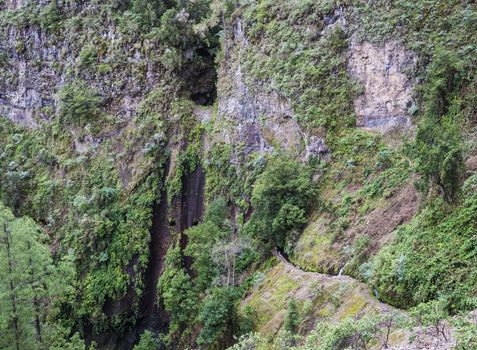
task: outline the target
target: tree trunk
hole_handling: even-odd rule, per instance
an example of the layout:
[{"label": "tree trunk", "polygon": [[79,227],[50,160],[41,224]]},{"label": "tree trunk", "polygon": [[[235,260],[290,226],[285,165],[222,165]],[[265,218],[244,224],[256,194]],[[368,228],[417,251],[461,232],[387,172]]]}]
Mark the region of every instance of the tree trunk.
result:
[{"label": "tree trunk", "polygon": [[[40,318],[39,298],[38,298],[34,284],[35,282],[35,278],[33,268],[33,263],[31,257],[31,253],[29,259],[30,278],[30,282],[32,290],[33,295],[32,302],[33,308],[35,315],[34,323],[36,340],[40,343],[42,343],[41,325]],[[28,250],[31,250],[31,244],[32,243],[28,242]]]},{"label": "tree trunk", "polygon": [[392,322],[390,319],[386,324],[386,334],[385,338],[384,347],[386,349],[390,346],[388,345],[389,341],[390,331],[392,326]]},{"label": "tree trunk", "polygon": [[232,285],[235,285],[235,273],[236,257],[235,252],[233,252],[233,256],[232,271]]},{"label": "tree trunk", "polygon": [[225,252],[225,258],[227,269],[227,281],[226,286],[229,286],[230,284],[230,266],[228,257],[228,253],[226,249]]},{"label": "tree trunk", "polygon": [[20,350],[20,335],[21,335],[18,322],[19,318],[17,312],[17,304],[15,292],[15,287],[13,281],[13,259],[11,255],[10,244],[10,234],[9,230],[4,222],[4,230],[6,245],[7,256],[8,266],[8,270],[10,277],[10,282],[9,284],[11,293],[12,313],[12,318],[13,326],[15,334],[15,344],[16,350]]}]

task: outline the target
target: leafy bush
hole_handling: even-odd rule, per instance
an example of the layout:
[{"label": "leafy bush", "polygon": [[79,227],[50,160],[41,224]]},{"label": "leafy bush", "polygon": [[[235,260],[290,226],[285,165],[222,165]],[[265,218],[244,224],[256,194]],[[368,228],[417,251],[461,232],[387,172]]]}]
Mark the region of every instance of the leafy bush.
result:
[{"label": "leafy bush", "polygon": [[448,340],[449,336],[447,328],[447,322],[446,322],[449,318],[447,307],[447,301],[444,299],[440,299],[438,300],[434,300],[424,303],[422,303],[415,307],[410,310],[410,314],[414,319],[418,326],[423,327],[430,326],[433,332],[433,336],[437,338],[442,338],[446,341]]},{"label": "leafy bush", "polygon": [[89,68],[96,62],[97,58],[97,47],[92,44],[91,44],[84,47],[83,48],[80,53],[78,59],[80,68],[88,69]]},{"label": "leafy bush", "polygon": [[266,340],[261,334],[257,333],[249,333],[240,337],[237,343],[231,347],[226,350],[237,350],[264,349],[268,349],[267,345],[268,345]]},{"label": "leafy bush", "polygon": [[77,80],[63,86],[59,92],[59,107],[61,120],[66,123],[79,124],[83,124],[96,118],[100,115],[100,108],[101,98],[82,81]]},{"label": "leafy bush", "polygon": [[158,23],[158,20],[165,11],[167,9],[166,4],[168,2],[155,0],[154,1],[142,0],[133,0],[131,10],[137,17],[139,21],[144,27],[149,28]]},{"label": "leafy bush", "polygon": [[307,221],[307,216],[315,205],[318,198],[317,187],[312,181],[313,170],[309,167],[282,156],[277,156],[270,159],[263,173],[258,178],[253,188],[252,201],[254,212],[245,230],[254,236],[266,241],[271,239],[279,248],[284,248],[290,236],[290,232],[294,229],[301,229]]},{"label": "leafy bush", "polygon": [[152,332],[148,330],[147,330],[142,333],[138,344],[134,346],[133,350],[155,350],[159,349],[161,344],[160,340],[156,338]]},{"label": "leafy bush", "polygon": [[452,320],[452,324],[455,330],[455,337],[457,342],[455,350],[477,349],[477,329],[475,325],[475,316],[471,317],[468,315],[460,315]]},{"label": "leafy bush", "polygon": [[227,233],[222,230],[211,221],[205,221],[205,222],[194,227],[186,231],[189,241],[184,253],[193,258],[192,268],[198,273],[194,281],[199,290],[206,290],[214,280],[219,274],[219,266],[213,261],[211,256],[214,245],[218,243]]},{"label": "leafy bush", "polygon": [[196,303],[194,291],[192,287],[191,277],[189,276],[182,263],[183,257],[179,247],[169,249],[166,258],[166,267],[158,282],[158,297],[163,300],[165,310],[171,315],[171,333],[175,332],[180,327],[186,325],[194,314]]},{"label": "leafy bush", "polygon": [[377,327],[379,320],[371,316],[367,316],[357,320],[349,318],[335,325],[325,322],[318,323],[314,331],[309,336],[303,349],[329,350],[351,348],[362,349],[366,349],[368,342],[376,337],[379,331]]},{"label": "leafy bush", "polygon": [[194,281],[195,287],[200,291],[204,291],[212,285],[221,285],[228,286],[236,284],[236,276],[242,272],[256,257],[256,252],[248,239],[236,232],[231,222],[229,210],[227,204],[223,198],[220,197],[212,202],[207,209],[204,222],[189,229],[185,232],[188,237],[188,244],[185,250],[185,254],[193,258],[192,266],[196,274]]},{"label": "leafy bush", "polygon": [[62,25],[62,20],[63,18],[58,5],[57,1],[52,0],[48,6],[45,6],[41,13],[40,19],[40,23],[43,28],[52,31],[56,31],[60,29]]},{"label": "leafy bush", "polygon": [[199,315],[199,320],[203,325],[197,341],[199,345],[209,346],[215,344],[220,348],[225,348],[233,342],[233,336],[239,327],[235,304],[240,295],[237,289],[233,287],[227,287],[223,288],[215,288],[207,297],[202,305]]}]

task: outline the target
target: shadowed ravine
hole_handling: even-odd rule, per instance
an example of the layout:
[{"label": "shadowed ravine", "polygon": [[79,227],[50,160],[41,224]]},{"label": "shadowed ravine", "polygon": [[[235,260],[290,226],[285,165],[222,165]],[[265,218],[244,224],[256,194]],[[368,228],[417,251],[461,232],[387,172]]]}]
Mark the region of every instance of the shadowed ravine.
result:
[{"label": "shadowed ravine", "polygon": [[[174,233],[180,235],[180,244],[183,249],[187,244],[187,237],[184,233],[185,230],[198,223],[202,218],[204,207],[205,173],[200,165],[190,174],[185,174],[182,180],[182,190],[181,195],[174,198],[169,208],[166,187],[162,189],[160,201],[154,205],[151,230],[150,253],[149,264],[145,274],[145,290],[140,303],[140,320],[134,330],[138,336],[146,329],[157,331],[167,329],[169,317],[158,300],[157,291],[157,285],[160,277],[165,268],[164,264],[166,255],[172,241]],[[190,262],[186,256],[185,267],[190,267]],[[169,165],[168,163],[165,174],[168,172]]]},{"label": "shadowed ravine", "polygon": [[167,315],[161,311],[157,304],[157,284],[160,276],[164,268],[164,261],[170,244],[171,238],[168,225],[168,209],[167,192],[165,188],[161,191],[160,202],[155,204],[153,208],[152,226],[151,229],[150,253],[149,264],[145,276],[145,289],[140,307],[140,313],[142,317],[142,328],[151,329],[160,329],[164,327],[167,321]]},{"label": "shadowed ravine", "polygon": [[[182,181],[182,189],[181,194],[173,198],[171,205],[169,205],[166,182],[169,171],[170,161],[166,162],[160,200],[153,205],[153,209],[150,232],[151,238],[149,245],[150,254],[147,268],[144,274],[144,291],[138,303],[139,317],[135,325],[124,335],[120,338],[113,334],[105,333],[95,339],[98,344],[103,347],[112,347],[116,349],[132,349],[142,333],[147,329],[151,330],[156,333],[167,331],[169,317],[158,299],[157,285],[165,267],[165,259],[169,248],[176,234],[183,249],[187,244],[187,237],[183,232],[201,221],[204,210],[205,173],[200,165],[190,174],[184,174]],[[134,299],[132,287],[126,297],[116,301],[111,300],[106,303],[103,309],[111,316],[117,313],[122,309],[131,309],[130,301]],[[184,263],[186,267],[190,268],[190,259],[186,256]]]}]

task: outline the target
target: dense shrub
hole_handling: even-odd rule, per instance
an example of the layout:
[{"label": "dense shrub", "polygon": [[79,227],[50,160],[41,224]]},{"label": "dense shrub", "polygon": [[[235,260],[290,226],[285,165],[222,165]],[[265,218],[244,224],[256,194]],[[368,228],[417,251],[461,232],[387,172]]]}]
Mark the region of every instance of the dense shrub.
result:
[{"label": "dense shrub", "polygon": [[285,248],[291,232],[295,229],[301,229],[307,221],[307,216],[318,201],[317,187],[312,181],[313,170],[309,166],[303,165],[294,160],[281,156],[275,156],[269,160],[264,172],[258,178],[253,189],[252,204],[254,212],[245,230],[252,235],[265,241],[272,240],[279,248]]},{"label": "dense shrub", "polygon": [[220,273],[220,267],[212,260],[212,252],[215,245],[219,244],[222,239],[231,234],[230,226],[226,226],[225,222],[228,216],[228,210],[225,202],[222,198],[211,203],[206,213],[204,222],[187,230],[186,232],[189,241],[184,253],[193,258],[192,268],[196,271],[197,275],[194,282],[199,290],[203,290],[207,289]]},{"label": "dense shrub", "polygon": [[238,328],[238,318],[235,304],[240,295],[235,287],[227,287],[225,288],[217,288],[212,290],[211,294],[207,296],[201,308],[199,315],[199,320],[203,325],[197,341],[200,345],[210,346],[214,344],[219,348],[226,348],[227,345],[231,345],[233,341],[233,336]]},{"label": "dense shrub", "polygon": [[462,138],[460,129],[462,124],[461,103],[460,99],[456,96],[457,90],[460,85],[462,64],[454,54],[439,51],[436,55],[434,61],[428,69],[428,83],[422,87],[424,92],[425,112],[424,116],[419,124],[414,145],[417,171],[423,176],[418,184],[423,191],[427,191],[429,186],[437,185],[445,199],[449,202],[455,199],[460,185],[463,173]]},{"label": "dense shrub", "polygon": [[179,247],[169,249],[166,259],[166,267],[164,272],[161,276],[158,283],[158,298],[162,298],[165,309],[171,316],[171,333],[175,332],[180,326],[185,326],[194,314],[194,310],[196,306],[195,295],[192,286],[191,278],[183,266],[183,257]]},{"label": "dense shrub", "polygon": [[89,121],[95,120],[100,114],[100,106],[101,98],[90,88],[87,85],[84,81],[77,80],[64,85],[59,92],[59,107],[61,120],[65,123],[76,124],[83,124]]},{"label": "dense shrub", "polygon": [[167,8],[167,1],[159,1],[137,0],[133,0],[132,3],[131,10],[137,17],[139,21],[143,26],[147,27],[151,27],[157,24],[159,19],[164,12]]},{"label": "dense shrub", "polygon": [[161,344],[160,340],[156,338],[152,332],[148,330],[147,330],[142,333],[138,344],[134,346],[133,350],[155,350],[159,349]]}]

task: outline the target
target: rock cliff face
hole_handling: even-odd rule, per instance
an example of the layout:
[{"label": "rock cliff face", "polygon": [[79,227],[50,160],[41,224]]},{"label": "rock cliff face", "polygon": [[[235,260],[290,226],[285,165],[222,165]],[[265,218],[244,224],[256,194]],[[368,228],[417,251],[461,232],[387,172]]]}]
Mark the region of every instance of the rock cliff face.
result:
[{"label": "rock cliff face", "polygon": [[[0,112],[12,121],[30,128],[36,127],[40,121],[51,118],[51,113],[58,110],[58,92],[63,84],[71,80],[73,71],[77,77],[88,81],[88,85],[102,97],[103,109],[119,118],[132,119],[139,103],[163,78],[166,68],[158,58],[168,54],[151,41],[139,41],[104,14],[105,22],[99,26],[94,23],[80,23],[63,32],[53,32],[41,25],[29,26],[8,25],[4,27],[1,50],[8,59],[0,68],[2,79],[0,93]],[[222,129],[220,138],[227,143],[242,144],[244,153],[268,151],[277,146],[295,152],[305,159],[311,155],[325,155],[328,151],[323,139],[303,131],[297,122],[290,102],[277,91],[270,93],[260,87],[260,81],[248,87],[242,66],[242,52],[249,44],[242,22],[239,18],[233,26],[229,40],[228,57],[222,62],[220,70],[218,109],[217,119]],[[358,126],[386,131],[394,127],[409,127],[411,123],[410,115],[414,107],[412,92],[415,82],[412,78],[412,70],[416,63],[416,57],[396,42],[388,42],[382,48],[368,43],[351,43],[349,54],[349,73],[363,88],[363,93],[354,102]],[[3,6],[4,11],[24,8],[45,16],[46,4],[15,1],[6,1]],[[60,3],[64,16],[81,13],[84,17],[97,10],[92,4],[72,7]],[[348,27],[342,10],[327,19],[327,31],[337,26]],[[209,94],[211,89],[199,84],[192,95]],[[195,75],[203,77],[197,81],[208,81],[210,72],[200,71]],[[78,30],[82,31],[80,38],[76,34]]]},{"label": "rock cliff face", "polygon": [[[57,93],[61,86],[71,78],[71,70],[78,69],[81,51],[85,55],[88,48],[92,54],[94,49],[102,45],[109,45],[103,49],[101,61],[109,63],[112,59],[111,51],[118,35],[114,23],[107,23],[100,32],[91,32],[81,40],[79,34],[74,41],[75,31],[60,33],[53,33],[39,26],[19,27],[15,25],[10,25],[5,28],[5,37],[3,43],[3,51],[8,55],[9,60],[6,64],[9,71],[17,74],[2,79],[1,94],[0,98],[2,114],[16,122],[29,127],[35,127],[40,121],[51,117],[51,113],[57,110]],[[158,80],[153,78],[153,69],[150,65],[146,64],[149,69],[144,76],[138,79],[130,70],[122,79],[110,79],[110,73],[104,73],[82,74],[91,86],[108,101],[107,106],[108,110],[117,114],[130,117],[142,95]],[[143,58],[139,49],[130,44],[122,47],[129,57],[124,57],[131,68]],[[11,9],[23,7],[39,13],[43,8],[39,3],[37,8],[33,3],[7,2],[6,8]],[[64,10],[67,16],[79,11],[87,15],[89,11],[95,11],[93,7],[80,9]]]},{"label": "rock cliff face", "polygon": [[[244,30],[243,20],[239,17],[234,23],[227,47],[227,54],[220,67],[218,90],[218,107],[217,120],[219,127],[219,139],[227,143],[239,146],[244,154],[255,152],[268,152],[275,148],[281,148],[298,155],[303,159],[308,159],[311,155],[326,158],[329,151],[323,138],[309,130],[304,130],[298,122],[292,104],[279,91],[267,89],[262,82],[252,79],[243,68],[244,52],[257,43],[250,43]],[[415,71],[417,60],[415,54],[409,51],[396,41],[390,41],[382,45],[375,45],[365,41],[358,41],[352,35],[349,40],[348,59],[348,75],[361,87],[361,92],[356,95],[354,102],[354,110],[358,127],[385,133],[392,130],[404,131],[412,126],[412,115],[416,109],[413,93],[416,84]],[[350,16],[342,9],[338,9],[324,19],[324,25],[320,35],[326,35],[337,28],[345,31],[350,30]],[[250,49],[260,52],[260,47]]]},{"label": "rock cliff face", "polygon": [[[166,72],[173,70],[164,63],[171,51],[154,40],[144,39],[141,35],[142,29],[137,26],[127,27],[128,24],[117,20],[103,7],[90,2],[78,2],[58,1],[51,3],[47,1],[21,1],[7,0],[0,8],[6,18],[13,18],[2,22],[0,53],[5,59],[0,62],[0,113],[16,123],[33,129],[43,120],[49,120],[58,109],[58,92],[64,84],[78,79],[86,81],[89,88],[101,97],[101,108],[107,113],[115,116],[116,121],[131,119],[135,114],[138,105],[148,93],[161,82],[167,81]],[[177,73],[196,82],[188,87],[191,96],[214,94],[213,82],[215,73],[207,64],[179,69]],[[199,49],[189,48],[184,57],[190,63],[201,53]],[[173,94],[184,87],[176,84],[170,86]],[[15,16],[25,17],[24,22],[13,20]],[[99,21],[88,20],[99,15]],[[29,22],[27,16],[31,16],[35,19]],[[212,57],[204,57],[205,62]]]},{"label": "rock cliff face", "polygon": [[363,93],[353,102],[357,119],[357,126],[364,128],[378,130],[384,132],[394,128],[403,129],[410,127],[412,110],[415,106],[412,96],[414,87],[416,82],[413,74],[413,70],[416,64],[416,58],[414,54],[408,51],[396,42],[387,42],[381,47],[366,42],[358,44],[352,44],[350,48],[349,67],[349,74],[363,86]]},{"label": "rock cliff face", "polygon": [[304,132],[297,121],[291,103],[278,91],[267,91],[260,81],[254,81],[254,84],[250,84],[251,78],[246,76],[242,68],[243,52],[250,44],[243,30],[243,22],[239,17],[233,25],[232,36],[229,43],[228,56],[222,63],[220,68],[218,86],[218,106],[217,121],[219,132],[218,140],[231,144],[240,149],[240,153],[245,156],[255,152],[269,152],[275,149],[283,149],[304,159],[308,159],[312,156],[325,156],[329,151],[322,138]]}]

